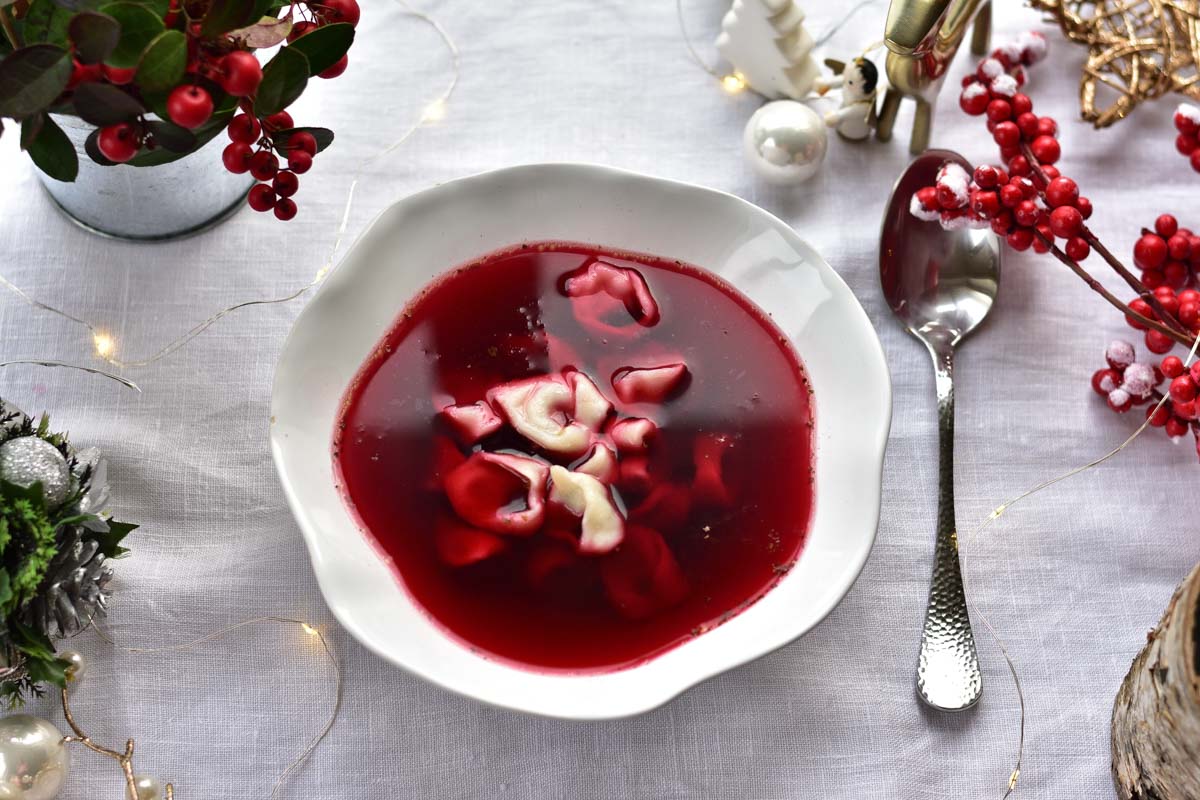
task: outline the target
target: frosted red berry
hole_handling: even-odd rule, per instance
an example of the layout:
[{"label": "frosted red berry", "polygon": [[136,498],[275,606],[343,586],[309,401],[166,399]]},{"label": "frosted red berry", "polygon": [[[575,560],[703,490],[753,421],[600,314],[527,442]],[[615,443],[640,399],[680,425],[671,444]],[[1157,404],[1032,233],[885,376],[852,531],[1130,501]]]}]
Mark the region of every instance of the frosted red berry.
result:
[{"label": "frosted red berry", "polygon": [[1121,373],[1112,368],[1105,368],[1096,371],[1093,375],[1091,381],[1093,390],[1099,395],[1105,397],[1113,390],[1121,385],[1122,379]]},{"label": "frosted red berry", "polygon": [[166,109],[171,120],[180,126],[189,129],[196,129],[203,125],[211,118],[214,108],[214,103],[211,95],[202,87],[194,85],[184,85],[175,88],[168,96],[166,103]]}]

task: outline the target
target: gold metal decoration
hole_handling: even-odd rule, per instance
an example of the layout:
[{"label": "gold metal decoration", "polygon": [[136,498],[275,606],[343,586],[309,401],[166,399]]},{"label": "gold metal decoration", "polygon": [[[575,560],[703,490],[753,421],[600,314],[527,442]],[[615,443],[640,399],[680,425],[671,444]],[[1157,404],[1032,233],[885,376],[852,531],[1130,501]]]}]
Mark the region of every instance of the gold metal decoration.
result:
[{"label": "gold metal decoration", "polygon": [[[127,740],[124,752],[117,751],[96,744],[83,732],[75,720],[69,704],[67,687],[61,691],[61,699],[64,716],[74,735],[63,738],[64,743],[79,743],[99,754],[117,761],[121,768],[125,778],[128,800],[139,800],[138,776],[134,776],[133,759],[135,744],[133,739]],[[165,786],[165,800],[174,800],[174,786],[168,782]]]},{"label": "gold metal decoration", "polygon": [[885,30],[885,41],[889,52],[884,66],[890,87],[885,94],[875,135],[881,142],[890,140],[901,100],[908,97],[916,103],[910,147],[912,154],[919,154],[928,148],[931,132],[933,107],[949,67],[973,20],[975,24],[971,47],[974,54],[983,55],[987,50],[990,36],[991,4],[980,0],[891,0]]},{"label": "gold metal decoration", "polygon": [[1089,51],[1080,84],[1080,116],[1098,128],[1104,128],[1125,117],[1138,103],[1174,92],[1200,100],[1200,0],[1029,0],[1032,8],[1048,13],[1068,39],[1087,46]]}]

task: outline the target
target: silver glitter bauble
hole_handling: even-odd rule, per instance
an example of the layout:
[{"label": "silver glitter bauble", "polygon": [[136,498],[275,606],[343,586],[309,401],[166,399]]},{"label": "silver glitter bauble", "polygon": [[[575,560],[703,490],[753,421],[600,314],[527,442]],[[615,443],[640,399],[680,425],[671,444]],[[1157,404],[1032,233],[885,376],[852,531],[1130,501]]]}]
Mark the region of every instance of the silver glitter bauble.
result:
[{"label": "silver glitter bauble", "polygon": [[0,446],[0,479],[27,489],[40,481],[47,506],[53,508],[61,505],[67,497],[70,486],[70,473],[66,460],[56,447],[38,436],[27,436],[13,439]]},{"label": "silver glitter bauble", "polygon": [[69,754],[60,731],[48,721],[28,715],[14,715],[0,719],[0,800],[52,800],[58,796],[66,781],[69,765]]},{"label": "silver glitter bauble", "polygon": [[757,110],[746,125],[743,140],[745,155],[757,173],[769,182],[779,184],[796,184],[811,178],[818,170],[826,157],[827,143],[826,125],[820,116],[808,106],[792,100],[781,100],[768,103]]}]

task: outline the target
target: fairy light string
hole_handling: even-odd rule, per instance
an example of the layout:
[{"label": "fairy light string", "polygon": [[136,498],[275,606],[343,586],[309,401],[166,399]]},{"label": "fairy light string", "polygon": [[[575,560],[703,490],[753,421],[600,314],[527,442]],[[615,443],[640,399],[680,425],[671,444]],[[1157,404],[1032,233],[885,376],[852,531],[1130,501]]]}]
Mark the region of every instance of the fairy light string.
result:
[{"label": "fairy light string", "polygon": [[[279,616],[262,616],[243,621],[198,638],[178,644],[150,648],[120,646],[93,621],[91,626],[103,640],[129,654],[147,655],[189,651],[198,646],[218,640],[247,627],[268,623],[297,627],[310,639],[316,639],[332,670],[333,678],[329,713],[323,726],[306,744],[301,752],[276,779],[269,796],[270,800],[276,800],[290,776],[306,762],[317,748],[328,736],[339,717],[343,698],[344,680],[340,663],[327,638],[318,626],[304,620]],[[68,742],[81,743],[100,754],[118,761],[125,775],[130,800],[138,800],[133,783],[132,759],[135,740],[128,741],[124,752],[98,746],[87,737],[76,722],[68,701],[68,690],[64,689],[62,695],[63,713],[76,736],[67,738]],[[167,800],[173,799],[173,786],[168,783],[165,788]]]},{"label": "fairy light string", "polygon": [[36,310],[54,315],[84,328],[90,337],[90,348],[96,357],[113,367],[123,370],[148,366],[180,350],[226,316],[247,308],[290,303],[322,284],[332,267],[347,232],[356,190],[366,170],[379,160],[395,152],[424,126],[445,119],[449,102],[459,82],[461,58],[457,44],[440,22],[432,16],[413,7],[403,0],[391,0],[404,11],[435,31],[450,57],[451,73],[445,88],[425,106],[420,115],[395,141],[360,164],[352,179],[344,208],[328,258],[308,283],[285,295],[273,298],[244,300],[221,309],[146,357],[135,359],[118,358],[118,340],[106,328],[36,299],[0,274],[0,285]]}]

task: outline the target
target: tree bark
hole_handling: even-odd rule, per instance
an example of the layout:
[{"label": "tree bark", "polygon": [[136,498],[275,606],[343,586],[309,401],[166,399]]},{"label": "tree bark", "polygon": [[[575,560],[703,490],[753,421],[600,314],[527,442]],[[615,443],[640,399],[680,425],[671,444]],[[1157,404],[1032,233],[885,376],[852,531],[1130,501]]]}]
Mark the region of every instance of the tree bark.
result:
[{"label": "tree bark", "polygon": [[1149,633],[1147,645],[1136,658],[1117,695],[1112,720],[1112,772],[1118,796],[1122,800],[1197,800],[1200,796],[1200,568],[1199,564],[1176,590],[1158,627]]}]

